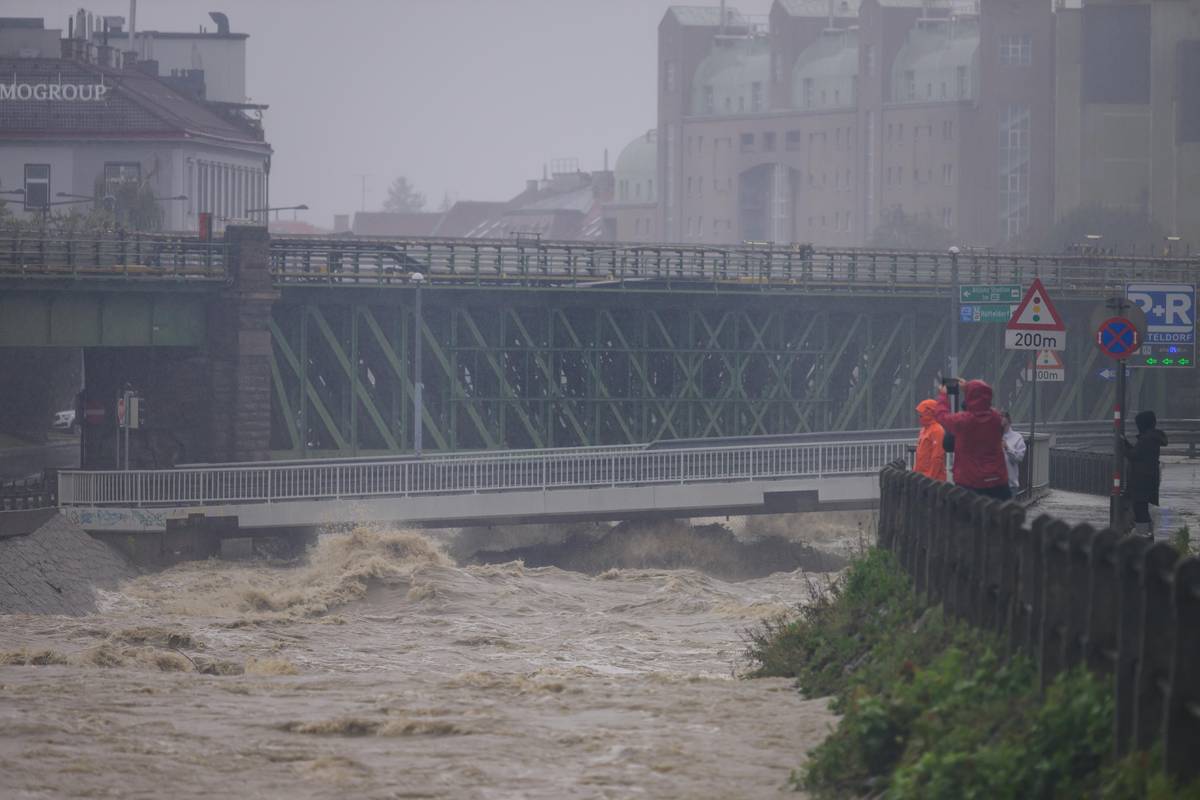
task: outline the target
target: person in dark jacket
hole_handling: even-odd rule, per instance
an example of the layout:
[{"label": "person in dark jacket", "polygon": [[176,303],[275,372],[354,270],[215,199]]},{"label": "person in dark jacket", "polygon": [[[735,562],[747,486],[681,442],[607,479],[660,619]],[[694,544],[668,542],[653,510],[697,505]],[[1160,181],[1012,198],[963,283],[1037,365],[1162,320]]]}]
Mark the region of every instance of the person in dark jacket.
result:
[{"label": "person in dark jacket", "polygon": [[1152,538],[1153,531],[1149,505],[1159,505],[1159,492],[1161,477],[1160,450],[1168,444],[1166,434],[1156,428],[1156,414],[1150,409],[1137,414],[1135,418],[1138,434],[1136,443],[1132,444],[1126,439],[1122,438],[1128,463],[1125,481],[1125,492],[1133,507],[1135,533]]},{"label": "person in dark jacket", "polygon": [[[961,385],[964,401],[964,411],[951,413],[946,390],[939,395],[935,418],[955,440],[953,480],[955,484],[998,500],[1009,500],[1013,496],[1009,487],[1003,444],[1003,421],[1000,413],[991,407],[993,389],[982,380],[969,380]],[[951,385],[951,391],[959,387]]]}]

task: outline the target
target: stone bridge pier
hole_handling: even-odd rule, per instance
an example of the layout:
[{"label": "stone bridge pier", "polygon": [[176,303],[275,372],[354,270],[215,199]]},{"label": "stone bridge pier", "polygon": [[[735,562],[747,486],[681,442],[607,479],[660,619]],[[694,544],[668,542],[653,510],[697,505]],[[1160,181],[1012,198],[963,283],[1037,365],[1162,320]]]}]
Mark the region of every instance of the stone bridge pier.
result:
[{"label": "stone bridge pier", "polygon": [[269,235],[263,226],[230,226],[226,232],[228,282],[218,291],[196,296],[193,302],[204,304],[203,313],[197,315],[204,328],[200,346],[101,346],[84,348],[85,383],[78,402],[80,413],[88,406],[103,408],[103,418],[82,424],[81,464],[84,469],[113,469],[117,463],[116,399],[128,388],[142,397],[143,427],[130,433],[131,468],[167,468],[182,463],[263,460],[269,458],[271,387],[269,320],[272,306],[280,294],[272,285],[269,269]]}]

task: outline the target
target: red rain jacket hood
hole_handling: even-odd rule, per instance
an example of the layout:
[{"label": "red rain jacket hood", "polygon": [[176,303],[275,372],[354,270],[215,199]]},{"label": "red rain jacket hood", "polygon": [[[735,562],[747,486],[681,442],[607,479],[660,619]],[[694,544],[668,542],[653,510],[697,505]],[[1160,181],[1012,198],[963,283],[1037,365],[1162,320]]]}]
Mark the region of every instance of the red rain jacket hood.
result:
[{"label": "red rain jacket hood", "polygon": [[935,416],[938,422],[956,437],[954,468],[954,483],[969,488],[987,488],[1007,486],[1007,472],[1002,444],[1003,422],[1000,414],[990,407],[994,391],[989,385],[979,380],[969,380],[961,387],[965,410],[951,414],[947,396],[943,393],[939,398]]}]

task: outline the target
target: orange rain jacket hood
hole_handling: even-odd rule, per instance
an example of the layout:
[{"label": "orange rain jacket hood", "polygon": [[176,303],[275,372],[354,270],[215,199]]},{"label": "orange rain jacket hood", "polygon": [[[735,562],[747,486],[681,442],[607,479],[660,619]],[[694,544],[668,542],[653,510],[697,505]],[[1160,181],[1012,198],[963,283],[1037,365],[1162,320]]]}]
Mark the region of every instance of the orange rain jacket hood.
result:
[{"label": "orange rain jacket hood", "polygon": [[914,466],[915,471],[936,480],[945,481],[947,476],[945,452],[943,448],[944,432],[943,428],[935,419],[937,401],[927,398],[917,405],[916,409],[920,417],[921,431],[918,440]]}]

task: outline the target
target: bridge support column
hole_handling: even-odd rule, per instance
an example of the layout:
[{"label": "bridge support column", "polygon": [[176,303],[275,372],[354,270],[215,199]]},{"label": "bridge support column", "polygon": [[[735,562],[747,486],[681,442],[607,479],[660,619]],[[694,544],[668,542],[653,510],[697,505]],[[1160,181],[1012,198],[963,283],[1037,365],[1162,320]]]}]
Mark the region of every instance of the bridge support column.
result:
[{"label": "bridge support column", "polygon": [[208,346],[211,368],[210,461],[239,461],[266,460],[270,453],[271,380],[270,364],[271,342],[269,327],[272,305],[280,296],[272,284],[269,270],[270,238],[266,228],[259,226],[229,226],[225,231],[231,284],[210,308],[208,323]]}]

